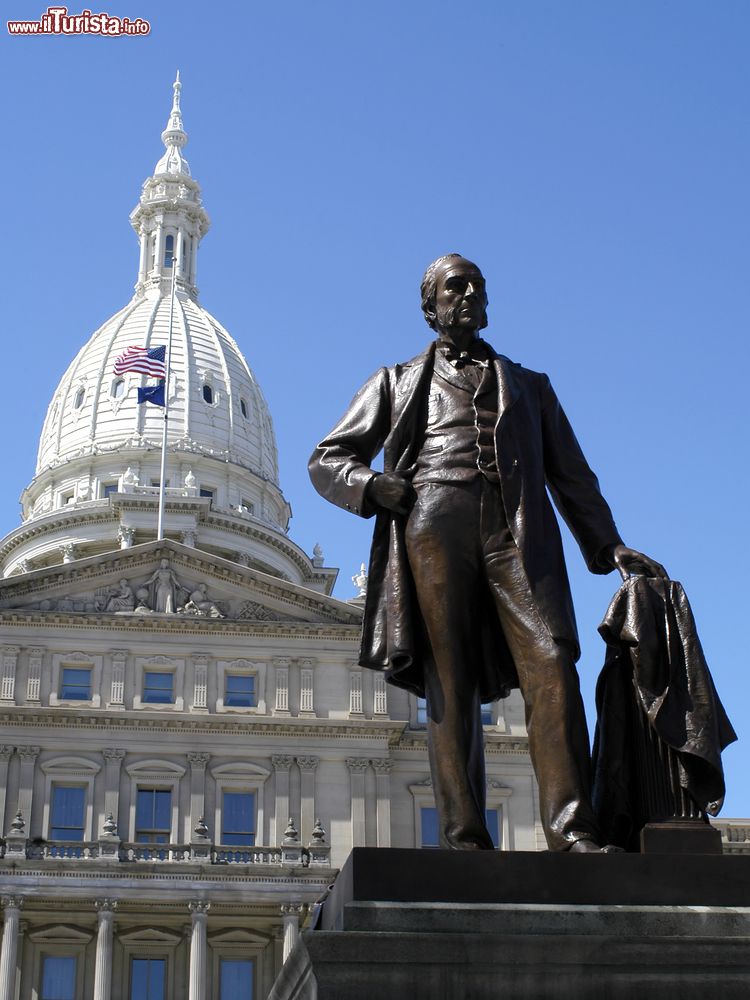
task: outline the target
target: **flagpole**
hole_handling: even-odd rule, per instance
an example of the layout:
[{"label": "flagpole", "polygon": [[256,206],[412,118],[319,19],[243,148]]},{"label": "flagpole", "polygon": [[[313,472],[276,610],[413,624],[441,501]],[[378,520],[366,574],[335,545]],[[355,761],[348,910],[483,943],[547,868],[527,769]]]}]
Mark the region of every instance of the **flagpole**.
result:
[{"label": "flagpole", "polygon": [[168,337],[166,357],[163,427],[159,498],[157,528],[157,540],[162,540],[164,536],[163,526],[166,489],[166,462],[168,435],[169,380],[170,376],[174,307],[175,301],[177,266],[177,257],[173,254],[172,261],[172,275]]}]

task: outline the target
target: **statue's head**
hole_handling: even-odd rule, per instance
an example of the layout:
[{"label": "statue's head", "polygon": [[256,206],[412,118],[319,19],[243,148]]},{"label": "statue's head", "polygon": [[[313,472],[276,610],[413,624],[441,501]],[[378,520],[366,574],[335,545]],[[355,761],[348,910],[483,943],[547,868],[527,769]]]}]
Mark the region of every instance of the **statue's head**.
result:
[{"label": "statue's head", "polygon": [[169,560],[165,558],[161,560],[160,564],[161,568],[168,568],[169,564]]},{"label": "statue's head", "polygon": [[427,267],[421,285],[421,305],[426,321],[430,327],[439,332],[458,329],[477,331],[487,326],[486,308],[488,303],[484,279],[479,267],[456,252],[438,258]]}]

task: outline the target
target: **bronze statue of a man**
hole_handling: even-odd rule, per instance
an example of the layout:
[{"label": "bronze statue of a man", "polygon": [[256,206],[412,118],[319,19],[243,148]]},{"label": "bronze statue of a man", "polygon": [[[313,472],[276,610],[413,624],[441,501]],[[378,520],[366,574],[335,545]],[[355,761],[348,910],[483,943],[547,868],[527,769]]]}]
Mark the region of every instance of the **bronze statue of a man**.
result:
[{"label": "bronze statue of a man", "polygon": [[[547,490],[573,533],[592,573],[635,572],[666,577],[661,565],[623,544],[607,505],[547,377],[500,356],[477,333],[487,325],[485,281],[478,267],[458,254],[448,254],[429,265],[421,285],[423,313],[438,338],[413,360],[380,370],[359,390],[343,418],[317,447],[309,463],[314,487],[329,501],[364,517],[375,516],[360,664],[384,671],[391,682],[426,697],[428,744],[442,846],[457,849],[493,849],[485,823],[485,776],[480,706],[519,686],[524,700],[530,752],[539,786],[542,824],[551,850],[597,851],[603,849],[590,800],[590,758],[587,729],[575,663],[579,655],[577,632],[559,531]],[[383,448],[384,472],[373,472],[370,463]]]}]

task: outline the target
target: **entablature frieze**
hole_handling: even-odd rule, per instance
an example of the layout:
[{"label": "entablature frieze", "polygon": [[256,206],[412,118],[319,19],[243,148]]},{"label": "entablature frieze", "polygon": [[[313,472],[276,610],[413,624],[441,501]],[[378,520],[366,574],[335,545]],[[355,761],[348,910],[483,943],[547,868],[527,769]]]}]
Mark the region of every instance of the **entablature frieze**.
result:
[{"label": "entablature frieze", "polygon": [[32,728],[37,732],[45,728],[52,730],[75,729],[107,733],[137,734],[170,733],[194,734],[209,737],[235,733],[244,737],[306,739],[311,737],[340,740],[353,739],[373,739],[401,748],[400,735],[408,725],[407,721],[382,720],[361,720],[341,722],[333,720],[286,717],[282,721],[277,717],[253,717],[251,721],[243,717],[239,721],[232,716],[198,717],[178,713],[167,719],[130,710],[118,714],[62,708],[41,710],[36,705],[31,709],[21,706],[0,712],[0,724],[5,728],[6,738],[10,739],[8,727]]}]

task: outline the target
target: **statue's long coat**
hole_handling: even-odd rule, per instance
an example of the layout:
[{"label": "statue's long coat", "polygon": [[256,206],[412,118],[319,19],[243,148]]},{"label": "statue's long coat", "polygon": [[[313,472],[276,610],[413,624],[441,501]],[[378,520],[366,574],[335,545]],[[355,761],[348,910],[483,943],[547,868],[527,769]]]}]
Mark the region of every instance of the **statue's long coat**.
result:
[{"label": "statue's long coat", "polygon": [[[609,509],[546,375],[532,372],[491,351],[497,378],[498,414],[495,435],[500,487],[508,523],[516,543],[539,611],[552,636],[579,655],[578,636],[559,530],[546,486],[577,541],[591,571],[604,574],[612,568],[603,558],[605,548],[621,541]],[[313,484],[326,499],[366,518],[376,512],[367,502],[365,492],[373,473],[370,463],[383,447],[385,472],[411,474],[422,442],[435,352],[435,343],[411,361],[377,371],[358,392],[343,418],[315,450],[308,466]],[[360,661],[363,666],[384,670],[393,682],[423,695],[423,662],[428,653],[404,542],[405,517],[378,510],[371,552]],[[488,594],[485,608],[466,607],[476,624],[478,645],[473,655],[479,656],[482,702],[504,696],[518,681]],[[467,595],[455,594],[456,600],[465,600]]]}]

